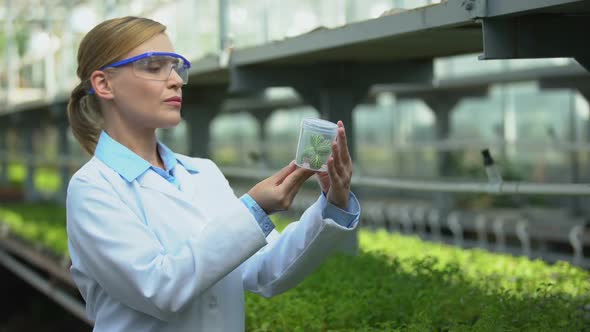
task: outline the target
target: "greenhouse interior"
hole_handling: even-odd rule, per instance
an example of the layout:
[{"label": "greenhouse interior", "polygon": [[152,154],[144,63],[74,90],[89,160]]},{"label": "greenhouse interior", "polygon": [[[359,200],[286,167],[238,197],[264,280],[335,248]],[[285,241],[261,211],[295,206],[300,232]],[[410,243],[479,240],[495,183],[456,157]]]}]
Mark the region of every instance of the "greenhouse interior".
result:
[{"label": "greenhouse interior", "polygon": [[[33,331],[590,331],[590,52],[584,34],[590,23],[590,0],[67,0],[6,0],[0,7],[0,212],[0,332]],[[214,186],[219,177],[230,190],[196,189],[213,200],[230,197],[219,206],[196,202],[192,209],[212,223],[194,230],[198,243],[170,251],[155,219],[182,242],[182,228],[174,229],[186,207],[164,208],[186,185],[179,174],[191,174],[187,181]],[[125,48],[149,30],[108,31],[105,24],[123,18],[144,19],[164,25],[164,49],[147,39]],[[182,92],[181,105],[165,102],[179,116],[174,125],[156,126],[150,119],[173,117],[144,107],[162,85]],[[159,211],[163,213],[135,218],[160,251],[155,254],[139,235],[114,232],[138,228],[113,209],[115,202],[128,211],[149,203],[138,211]],[[75,119],[74,99],[100,106],[101,121],[95,136]],[[136,143],[115,134],[118,125],[146,133],[157,161],[147,160]],[[257,273],[260,284],[267,270],[276,269],[276,285],[288,278],[289,291],[257,291],[246,276]],[[287,185],[295,186],[287,204],[272,210],[260,196],[271,180],[275,197]],[[304,120],[319,119],[335,133],[306,144]],[[103,160],[118,157],[122,169],[133,170],[132,160],[147,165],[134,181]],[[265,242],[251,251],[247,232],[239,234],[240,222],[260,225],[248,230]],[[161,185],[177,184],[160,192],[144,187],[141,179],[160,174]],[[160,80],[147,78],[156,59],[171,72]],[[114,91],[129,91],[143,97],[128,107]],[[118,195],[104,196],[92,189],[104,183]],[[130,249],[123,259],[108,257],[115,249]],[[144,90],[120,83],[126,73]],[[92,136],[97,150],[89,151],[80,141]],[[91,34],[101,28],[111,34],[106,42]],[[287,171],[309,178],[283,182]],[[142,289],[144,280],[158,281],[151,293]],[[122,281],[119,287],[106,286],[105,275]],[[171,172],[163,147],[174,152]],[[96,233],[83,227],[107,227],[121,227]],[[139,60],[122,55],[145,49]],[[345,226],[337,219],[346,214],[355,220]],[[127,268],[115,264],[129,264],[139,275],[127,275]],[[239,199],[240,216],[229,211]],[[256,268],[238,280],[229,276]],[[124,285],[139,298],[127,299]],[[74,92],[86,86],[82,100]],[[340,192],[351,202],[341,205]]]}]

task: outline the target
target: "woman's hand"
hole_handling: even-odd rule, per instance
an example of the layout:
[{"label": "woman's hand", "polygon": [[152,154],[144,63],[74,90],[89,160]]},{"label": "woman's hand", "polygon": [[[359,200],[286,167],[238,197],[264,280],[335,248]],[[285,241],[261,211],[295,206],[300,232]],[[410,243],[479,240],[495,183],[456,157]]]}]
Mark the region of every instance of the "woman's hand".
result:
[{"label": "woman's hand", "polygon": [[352,162],[348,148],[344,126],[342,121],[338,121],[338,132],[336,142],[332,142],[332,155],[328,161],[328,173],[318,173],[317,178],[321,188],[327,195],[328,201],[340,208],[346,210],[348,209],[349,197],[352,174]]},{"label": "woman's hand", "polygon": [[268,215],[275,212],[287,210],[291,205],[302,184],[316,172],[306,169],[297,167],[293,161],[291,163],[270,177],[256,184],[248,193]]}]

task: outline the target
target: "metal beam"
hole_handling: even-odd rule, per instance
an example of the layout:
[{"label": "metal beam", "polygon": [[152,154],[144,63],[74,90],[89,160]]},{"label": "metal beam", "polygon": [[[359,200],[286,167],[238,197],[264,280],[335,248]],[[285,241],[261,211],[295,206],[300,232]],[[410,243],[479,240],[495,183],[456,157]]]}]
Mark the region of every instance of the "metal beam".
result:
[{"label": "metal beam", "polygon": [[589,72],[590,72],[590,56],[578,56],[577,58],[576,56],[576,61],[582,66]]},{"label": "metal beam", "polygon": [[[417,40],[411,36],[420,33],[427,35],[435,29],[439,29],[463,27],[452,31],[457,35],[471,34],[466,27],[473,27],[479,29],[472,19],[486,7],[479,5],[486,2],[481,0],[449,0],[437,5],[431,5],[373,19],[346,25],[335,29],[317,29],[312,32],[281,41],[259,46],[236,50],[233,55],[232,63],[239,66],[282,61],[298,60],[297,58],[308,58],[321,53],[334,57],[342,56],[342,48],[350,49],[355,47],[361,52],[366,44],[376,43],[396,43],[399,38],[408,38]],[[482,45],[476,39],[462,39],[463,45],[456,45],[462,49],[468,48],[472,51],[477,51]],[[450,50],[439,51],[432,49],[439,56],[470,52]],[[409,49],[398,49],[395,53],[381,54],[391,59],[400,54],[405,54]],[[466,2],[473,2],[477,7],[466,8]],[[376,56],[365,49],[365,56]]]},{"label": "metal beam", "polygon": [[585,33],[590,27],[590,14],[568,15],[557,15],[547,14],[545,15],[525,16],[502,18],[489,18],[483,19],[483,53],[479,58],[483,60],[495,59],[538,58],[565,57],[590,57],[590,50],[586,45],[586,37]]},{"label": "metal beam", "polygon": [[32,269],[18,261],[2,250],[0,250],[0,263],[6,268],[44,294],[60,305],[81,320],[91,325],[94,323],[87,318],[84,303],[75,298],[46,279]]},{"label": "metal beam", "polygon": [[[586,196],[590,195],[590,184],[552,183],[514,182],[504,182],[496,183],[482,182],[419,180],[412,180],[396,178],[388,178],[366,177],[353,176],[352,181],[353,187],[367,187],[373,189],[400,190],[452,193],[476,193],[500,195],[535,195],[558,196],[571,195]],[[221,170],[226,177],[234,177],[246,179],[259,180],[263,179],[274,174],[276,170],[247,169],[236,167],[222,167]]]},{"label": "metal beam", "polygon": [[433,75],[433,60],[418,60],[389,63],[351,63],[347,62],[300,65],[270,66],[254,66],[234,67],[230,69],[230,92],[258,91],[268,87],[289,86],[322,87],[333,88],[358,86],[359,87],[382,83],[426,83],[431,82]]},{"label": "metal beam", "polygon": [[571,89],[586,90],[590,90],[590,76],[582,76],[580,77],[566,77],[562,78],[558,77],[552,78],[545,78],[540,80],[538,84],[541,89]]},{"label": "metal beam", "polygon": [[487,97],[489,88],[489,84],[482,84],[482,85],[463,87],[446,87],[442,86],[438,88],[437,87],[433,87],[421,89],[410,90],[395,92],[397,99],[422,99],[430,106],[434,106],[432,104],[442,99],[451,99],[458,101],[464,98],[480,98]]},{"label": "metal beam", "polygon": [[491,0],[487,2],[487,17],[493,17],[511,15],[520,15],[529,14],[535,12],[566,13],[569,13],[586,9],[588,8],[588,1],[584,0]]}]

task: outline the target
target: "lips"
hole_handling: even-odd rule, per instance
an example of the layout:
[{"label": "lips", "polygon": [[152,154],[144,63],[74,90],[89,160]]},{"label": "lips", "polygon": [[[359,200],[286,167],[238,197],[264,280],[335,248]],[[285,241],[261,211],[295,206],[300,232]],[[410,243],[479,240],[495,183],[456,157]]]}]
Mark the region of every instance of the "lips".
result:
[{"label": "lips", "polygon": [[182,98],[178,96],[176,96],[174,97],[169,98],[163,101],[167,102],[177,102],[181,103],[182,102]]},{"label": "lips", "polygon": [[165,103],[172,106],[179,107],[182,105],[182,98],[179,96],[175,96],[164,100],[164,104]]}]

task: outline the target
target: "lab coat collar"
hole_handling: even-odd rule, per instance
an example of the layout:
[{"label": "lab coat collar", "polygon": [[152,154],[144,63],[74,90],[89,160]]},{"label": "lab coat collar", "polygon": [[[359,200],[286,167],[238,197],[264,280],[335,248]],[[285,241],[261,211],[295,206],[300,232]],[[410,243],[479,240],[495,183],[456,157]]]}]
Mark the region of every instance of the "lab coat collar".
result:
[{"label": "lab coat collar", "polygon": [[[99,138],[95,151],[95,156],[108,166],[113,169],[129,182],[132,182],[149,169],[153,167],[151,164],[123,145],[112,138],[103,130]],[[182,156],[175,153],[162,143],[158,141],[158,150],[166,168],[166,171],[170,171],[175,168],[177,162],[181,163],[189,172],[198,173],[198,169],[193,161],[186,157],[178,158]]]}]

